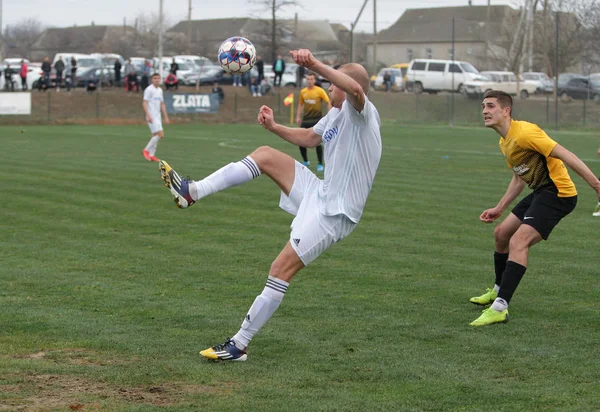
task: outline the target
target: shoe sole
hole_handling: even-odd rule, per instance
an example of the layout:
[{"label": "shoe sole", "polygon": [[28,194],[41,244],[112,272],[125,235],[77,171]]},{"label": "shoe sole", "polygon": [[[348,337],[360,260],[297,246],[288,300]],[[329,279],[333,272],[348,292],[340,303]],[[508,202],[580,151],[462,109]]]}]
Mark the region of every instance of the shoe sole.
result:
[{"label": "shoe sole", "polygon": [[484,303],[474,302],[470,300],[469,302],[475,305],[480,306],[487,306],[492,304],[494,302],[492,301],[493,302]]},{"label": "shoe sole", "polygon": [[247,354],[245,354],[238,358],[234,359],[223,359],[219,358],[215,359],[211,358],[205,356],[200,353],[201,356],[208,361],[216,362],[223,361],[223,362],[230,361],[236,362],[237,361],[246,361],[247,359]]},{"label": "shoe sole", "polygon": [[509,319],[509,315],[507,314],[506,318],[504,320],[497,322],[490,323],[482,325],[474,325],[470,324],[470,326],[478,327],[494,325],[494,324],[507,323],[508,323]]},{"label": "shoe sole", "polygon": [[169,189],[174,198],[174,201],[178,208],[182,209],[187,208],[187,201],[186,205],[182,205],[180,196],[177,192],[172,186],[170,177],[166,166],[164,162],[159,161],[159,172],[160,170],[162,180],[165,182],[165,186]]}]

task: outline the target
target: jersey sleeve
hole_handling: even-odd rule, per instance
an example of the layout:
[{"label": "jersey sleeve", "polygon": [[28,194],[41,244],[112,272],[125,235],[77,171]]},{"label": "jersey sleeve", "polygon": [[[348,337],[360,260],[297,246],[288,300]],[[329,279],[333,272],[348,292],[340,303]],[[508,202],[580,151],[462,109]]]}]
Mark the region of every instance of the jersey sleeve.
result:
[{"label": "jersey sleeve", "polygon": [[304,104],[304,89],[302,89],[299,94],[299,104],[302,105]]},{"label": "jersey sleeve", "polygon": [[321,136],[322,136],[325,131],[325,129],[327,122],[327,116],[328,118],[327,114],[326,116],[320,119],[318,123],[314,126],[313,127],[313,131],[317,134]]},{"label": "jersey sleeve", "polygon": [[146,90],[144,92],[143,100],[146,101],[150,101],[151,99],[151,97],[150,88],[146,88]]},{"label": "jersey sleeve", "polygon": [[363,109],[361,112],[358,112],[351,103],[347,100],[344,101],[342,109],[348,113],[352,119],[361,123],[366,123],[368,119],[368,108],[369,102],[368,97],[364,94],[364,100],[365,98]]},{"label": "jersey sleeve", "polygon": [[523,128],[516,139],[519,145],[523,148],[537,151],[546,157],[548,157],[557,144],[557,142],[550,138],[538,125],[530,124]]},{"label": "jersey sleeve", "polygon": [[325,90],[321,88],[321,96],[322,100],[326,103],[329,103],[330,101],[330,100]]}]

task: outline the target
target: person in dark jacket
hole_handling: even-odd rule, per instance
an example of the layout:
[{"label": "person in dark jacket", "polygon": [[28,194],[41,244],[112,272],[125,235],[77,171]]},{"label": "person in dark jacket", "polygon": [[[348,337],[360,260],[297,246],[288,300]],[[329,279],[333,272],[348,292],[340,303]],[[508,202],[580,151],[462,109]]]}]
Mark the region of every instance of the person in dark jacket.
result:
[{"label": "person in dark jacket", "polygon": [[59,57],[59,60],[54,64],[54,68],[56,73],[56,90],[60,92],[60,87],[62,82],[62,78],[63,72],[65,68],[65,65],[63,60],[62,57]]},{"label": "person in dark jacket", "polygon": [[70,60],[71,66],[71,77],[72,87],[75,88],[77,84],[76,80],[77,62],[75,58],[76,57],[71,57],[71,62]]},{"label": "person in dark jacket", "polygon": [[50,80],[51,64],[49,60],[49,57],[45,57],[41,68],[42,69],[44,82],[46,86],[46,89],[50,87]]},{"label": "person in dark jacket", "polygon": [[115,77],[115,86],[120,87],[121,77],[121,72],[122,66],[119,60],[117,58],[114,65]]},{"label": "person in dark jacket", "polygon": [[257,68],[258,76],[258,82],[261,83],[264,78],[264,61],[263,61],[261,56],[257,56],[257,61],[256,59],[255,67]]},{"label": "person in dark jacket", "polygon": [[277,87],[281,85],[282,77],[283,74],[285,70],[285,61],[283,60],[281,55],[278,55],[276,60],[273,63],[272,67],[275,74],[274,85],[275,86]]},{"label": "person in dark jacket", "polygon": [[219,102],[221,105],[224,101],[224,93],[223,89],[218,82],[216,82],[213,84],[212,93],[217,94],[218,94],[219,98]]},{"label": "person in dark jacket", "polygon": [[177,75],[177,71],[179,70],[179,67],[174,58],[173,58],[172,62],[170,66],[170,73],[176,75]]}]

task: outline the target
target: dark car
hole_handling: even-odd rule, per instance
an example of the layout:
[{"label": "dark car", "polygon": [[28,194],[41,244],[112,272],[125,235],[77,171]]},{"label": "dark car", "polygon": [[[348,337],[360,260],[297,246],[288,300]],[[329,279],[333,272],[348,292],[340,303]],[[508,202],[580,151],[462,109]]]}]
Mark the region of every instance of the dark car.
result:
[{"label": "dark car", "polygon": [[572,78],[564,85],[559,90],[558,94],[561,98],[586,99],[600,100],[600,81],[596,80],[591,80],[586,77],[581,76]]},{"label": "dark car", "polygon": [[220,66],[205,66],[201,71],[187,76],[183,81],[185,85],[195,86],[197,82],[202,86],[211,85],[216,82],[222,85],[229,85],[233,84],[233,77],[225,72]]},{"label": "dark car", "polygon": [[113,85],[114,79],[114,69],[110,68],[102,67],[93,67],[91,68],[86,68],[78,70],[76,74],[76,81],[77,87],[86,87],[92,73],[94,74],[97,84],[101,87],[109,87]]}]

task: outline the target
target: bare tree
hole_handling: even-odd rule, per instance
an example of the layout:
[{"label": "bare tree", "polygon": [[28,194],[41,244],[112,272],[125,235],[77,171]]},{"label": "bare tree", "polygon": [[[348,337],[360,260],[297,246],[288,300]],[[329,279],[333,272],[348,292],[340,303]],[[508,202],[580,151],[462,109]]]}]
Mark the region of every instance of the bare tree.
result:
[{"label": "bare tree", "polygon": [[286,35],[286,29],[279,23],[277,15],[281,10],[290,6],[299,6],[298,0],[251,0],[251,3],[261,7],[263,11],[268,11],[270,14],[270,20],[264,20],[270,22],[264,26],[268,30],[269,44],[268,48],[270,49],[271,59],[274,61],[278,53],[279,45],[279,40]]},{"label": "bare tree", "polygon": [[12,25],[6,26],[3,38],[10,48],[10,53],[25,58],[30,58],[31,47],[37,38],[45,29],[44,25],[38,20],[34,18],[26,18]]}]

